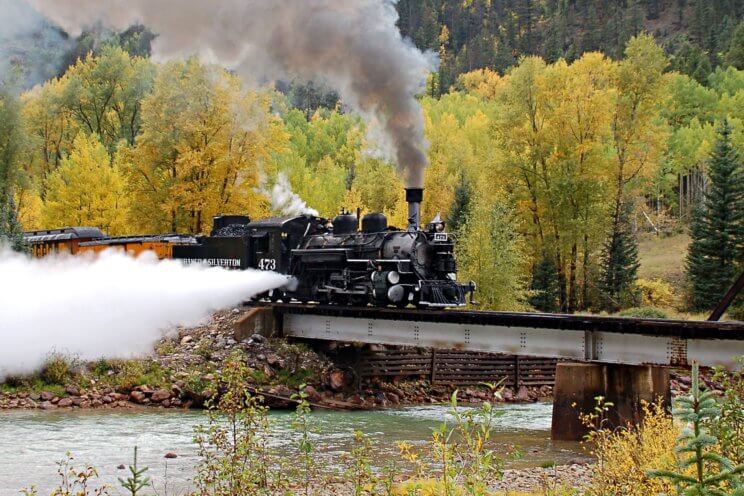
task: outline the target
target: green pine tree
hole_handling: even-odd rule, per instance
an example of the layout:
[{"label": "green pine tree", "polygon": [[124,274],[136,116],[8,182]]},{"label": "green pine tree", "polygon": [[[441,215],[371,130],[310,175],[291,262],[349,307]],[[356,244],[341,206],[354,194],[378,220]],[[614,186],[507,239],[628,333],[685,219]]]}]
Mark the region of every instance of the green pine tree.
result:
[{"label": "green pine tree", "polygon": [[739,23],[732,36],[728,50],[725,55],[724,62],[728,65],[740,70],[744,70],[744,21]]},{"label": "green pine tree", "polygon": [[559,310],[558,299],[558,271],[553,258],[546,252],[540,261],[537,265],[534,270],[530,287],[531,295],[527,302],[535,309],[542,312],[556,312]]},{"label": "green pine tree", "polygon": [[629,219],[630,215],[630,205],[626,203],[620,206],[619,214],[611,233],[606,241],[601,258],[601,264],[602,272],[599,287],[601,294],[601,303],[603,308],[610,311],[616,311],[622,307],[634,304],[635,295],[633,290],[639,266],[638,249],[637,239],[632,230]]},{"label": "green pine tree", "polygon": [[137,459],[138,448],[135,445],[134,450],[134,459],[133,464],[128,467],[130,474],[126,479],[122,478],[118,478],[120,484],[122,488],[126,489],[131,496],[137,496],[144,489],[152,486],[150,478],[144,474],[149,470],[148,467],[138,468]]},{"label": "green pine tree", "polygon": [[[679,472],[657,470],[649,471],[648,476],[668,479],[675,484],[679,496],[744,496],[744,488],[740,474],[744,473],[744,463],[736,466],[730,460],[719,454],[715,448],[719,442],[717,438],[709,432],[705,425],[714,421],[720,414],[720,408],[716,400],[716,393],[712,391],[701,391],[699,381],[699,372],[698,365],[694,363],[692,373],[692,383],[690,393],[676,399],[672,413],[677,420],[687,424],[677,439],[675,452],[678,456]],[[687,475],[690,467],[694,467],[694,475]]]},{"label": "green pine tree", "polygon": [[737,276],[742,267],[744,243],[744,177],[741,170],[742,162],[740,155],[731,143],[731,128],[728,122],[724,121],[719,130],[718,138],[708,164],[709,188],[705,194],[703,203],[695,209],[691,226],[692,241],[688,249],[687,262],[687,273],[691,286],[693,307],[697,310],[705,310],[713,308],[721,299]]},{"label": "green pine tree", "polygon": [[17,217],[15,203],[11,195],[4,201],[0,200],[0,246],[8,245],[12,250],[25,253],[29,250],[24,240],[22,227]]},{"label": "green pine tree", "polygon": [[460,181],[455,190],[455,197],[451,209],[446,218],[447,226],[451,232],[458,232],[467,220],[472,199],[472,191],[469,184],[466,179],[463,171],[460,177]]}]

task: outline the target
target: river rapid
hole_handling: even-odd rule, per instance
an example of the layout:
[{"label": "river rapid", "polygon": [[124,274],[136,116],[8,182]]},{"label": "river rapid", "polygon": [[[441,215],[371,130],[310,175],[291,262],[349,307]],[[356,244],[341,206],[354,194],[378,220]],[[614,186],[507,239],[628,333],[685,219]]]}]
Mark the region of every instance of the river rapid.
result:
[{"label": "river rapid", "polygon": [[[116,468],[131,462],[134,445],[138,446],[140,466],[147,466],[157,489],[163,494],[163,483],[167,481],[169,494],[178,494],[188,489],[197,458],[192,440],[195,426],[206,421],[204,413],[196,411],[82,411],[78,412],[8,411],[0,414],[0,495],[18,494],[19,489],[35,484],[40,494],[48,494],[58,481],[56,461],[63,459],[67,450],[74,454],[77,466],[90,463],[96,466],[101,474],[100,482],[116,484],[117,477],[127,476],[127,471]],[[401,409],[354,412],[316,411],[311,416],[313,439],[319,456],[337,462],[340,454],[351,450],[354,430],[359,430],[368,435],[372,443],[372,458],[375,465],[383,465],[385,459],[398,455],[397,443],[403,441],[425,448],[430,439],[432,430],[448,417],[448,406],[424,406]],[[534,403],[530,404],[501,404],[496,406],[505,413],[497,420],[496,440],[504,446],[518,445],[524,456],[512,465],[516,467],[535,466],[551,462],[564,462],[585,456],[578,443],[555,443],[550,441],[551,403]],[[279,452],[293,453],[298,435],[292,427],[292,412],[271,412],[271,442]],[[177,453],[178,459],[165,459],[164,455],[170,452]]]}]

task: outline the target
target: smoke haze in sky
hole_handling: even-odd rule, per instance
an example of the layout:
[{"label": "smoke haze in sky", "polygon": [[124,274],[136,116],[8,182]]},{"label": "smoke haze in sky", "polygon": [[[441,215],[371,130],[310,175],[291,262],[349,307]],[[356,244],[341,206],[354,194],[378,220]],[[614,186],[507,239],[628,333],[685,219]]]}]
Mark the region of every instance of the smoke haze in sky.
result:
[{"label": "smoke haze in sky", "polygon": [[72,47],[72,41],[63,35],[61,30],[55,27],[24,0],[0,0],[0,84],[7,80],[10,72],[10,82],[23,88],[29,88],[35,84],[40,83],[56,75],[63,55]]},{"label": "smoke haze in sky", "polygon": [[215,310],[236,305],[259,293],[281,286],[287,282],[286,276],[271,272],[230,270],[200,266],[186,266],[171,260],[157,261],[153,255],[135,258],[113,251],[105,252],[98,257],[74,257],[34,259],[7,251],[0,251],[0,343],[0,381],[9,374],[24,374],[36,370],[51,351],[70,354],[84,360],[94,360],[100,358],[126,358],[149,353],[164,333],[178,325],[193,325],[207,317]]},{"label": "smoke haze in sky", "polygon": [[423,186],[424,167],[427,163],[423,113],[416,96],[424,90],[428,72],[436,67],[436,55],[422,52],[402,37],[396,25],[398,17],[393,0],[28,0],[31,4],[74,36],[85,27],[99,22],[122,31],[134,23],[142,23],[159,35],[153,45],[154,57],[168,59],[196,54],[206,61],[215,62],[238,71],[248,81],[294,77],[322,83],[338,91],[345,103],[363,115],[373,128],[379,128],[384,139],[383,147],[399,167],[409,186]]}]

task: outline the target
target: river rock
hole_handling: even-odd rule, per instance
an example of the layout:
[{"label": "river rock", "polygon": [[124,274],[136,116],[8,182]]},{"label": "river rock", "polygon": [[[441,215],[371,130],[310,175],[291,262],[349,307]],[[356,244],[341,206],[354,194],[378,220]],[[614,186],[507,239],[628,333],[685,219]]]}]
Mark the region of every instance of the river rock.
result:
[{"label": "river rock", "polygon": [[346,376],[344,372],[340,370],[335,370],[329,374],[329,387],[335,391],[339,391],[345,388],[346,384]]},{"label": "river rock", "polygon": [[313,386],[309,385],[307,386],[306,386],[304,390],[305,394],[307,394],[307,399],[311,402],[317,402],[322,400],[322,398],[320,394]]},{"label": "river rock", "polygon": [[65,392],[70,395],[73,396],[77,396],[79,395],[79,391],[77,387],[73,386],[68,386],[65,388]]},{"label": "river rock", "polygon": [[268,355],[267,360],[268,365],[275,367],[283,368],[285,365],[284,361],[277,355],[271,354],[272,355]]},{"label": "river rock", "polygon": [[70,407],[74,404],[71,398],[63,398],[58,401],[57,406],[62,407]]},{"label": "river rock", "polygon": [[47,391],[43,391],[42,393],[41,391],[40,397],[41,401],[46,402],[50,401],[56,396],[51,392]]},{"label": "river rock", "polygon": [[171,398],[171,391],[164,389],[156,389],[152,394],[150,398],[152,402],[158,403]]},{"label": "river rock", "polygon": [[181,345],[186,345],[192,342],[193,341],[193,337],[189,335],[187,335],[183,337],[180,342]]},{"label": "river rock", "polygon": [[134,402],[139,404],[143,404],[146,399],[147,399],[145,394],[141,391],[133,391],[130,395],[130,399]]},{"label": "river rock", "polygon": [[57,408],[57,406],[53,404],[49,401],[42,401],[38,406],[39,409],[45,410],[49,410]]},{"label": "river rock", "polygon": [[523,386],[520,386],[516,396],[516,400],[520,402],[525,402],[530,401],[530,393],[527,387]]},{"label": "river rock", "polygon": [[173,452],[169,452],[165,454],[164,458],[169,459],[174,459],[178,457],[179,456],[175,453]]}]

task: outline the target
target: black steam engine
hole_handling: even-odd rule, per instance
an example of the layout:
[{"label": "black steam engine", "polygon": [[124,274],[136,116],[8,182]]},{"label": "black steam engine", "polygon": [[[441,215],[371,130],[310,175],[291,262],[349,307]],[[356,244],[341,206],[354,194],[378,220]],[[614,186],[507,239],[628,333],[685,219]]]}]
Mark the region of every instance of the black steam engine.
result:
[{"label": "black steam engine", "polygon": [[383,213],[369,213],[362,218],[360,228],[357,217],[344,212],[331,221],[310,215],[252,221],[247,216],[221,216],[215,218],[211,236],[147,236],[116,238],[107,237],[97,230],[71,229],[25,233],[37,256],[65,251],[71,254],[117,249],[136,255],[145,251],[153,252],[160,258],[173,258],[188,264],[203,264],[233,269],[254,269],[277,272],[292,276],[288,285],[260,297],[285,301],[317,302],[329,304],[389,306],[450,307],[466,305],[466,295],[476,290],[473,283],[461,284],[456,281],[457,268],[453,253],[455,240],[444,230],[444,223],[437,218],[422,229],[420,225],[420,205],[423,189],[407,189],[406,193],[409,206],[409,225],[405,230],[389,227]]},{"label": "black steam engine", "polygon": [[[473,283],[461,284],[456,281],[457,268],[453,252],[455,239],[444,231],[444,223],[437,218],[422,229],[419,223],[423,189],[406,189],[409,208],[409,227],[403,231],[389,226],[383,213],[369,213],[362,218],[360,230],[357,216],[344,212],[331,221],[307,215],[285,218],[270,218],[251,222],[245,217],[217,217],[212,236],[195,245],[174,247],[173,257],[195,262],[202,259],[209,263],[217,259],[219,264],[279,272],[293,276],[291,284],[262,297],[274,300],[385,306],[453,307],[466,305],[466,295],[476,290]],[[215,249],[230,246],[232,260],[228,265],[215,254]],[[238,262],[236,258],[239,252],[243,254]],[[242,248],[234,247],[239,242]]]}]

